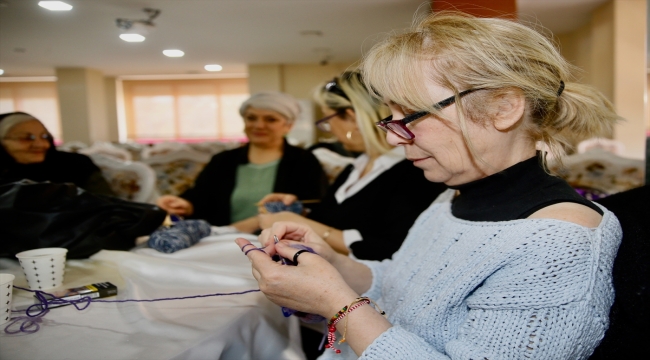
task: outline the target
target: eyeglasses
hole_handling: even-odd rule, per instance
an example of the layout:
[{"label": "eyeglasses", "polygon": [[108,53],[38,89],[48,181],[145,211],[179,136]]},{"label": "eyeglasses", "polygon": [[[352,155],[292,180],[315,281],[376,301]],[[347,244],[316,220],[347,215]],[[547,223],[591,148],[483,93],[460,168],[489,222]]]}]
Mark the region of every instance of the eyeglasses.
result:
[{"label": "eyeglasses", "polygon": [[337,116],[342,116],[344,115],[347,108],[341,108],[343,109],[338,109],[334,114],[327,116],[317,121],[315,124],[318,129],[325,132],[331,132],[331,126],[329,122],[331,119]]},{"label": "eyeglasses", "polygon": [[45,140],[49,142],[53,139],[52,135],[48,133],[47,133],[39,135],[29,134],[23,136],[13,137],[7,137],[3,138],[6,140],[10,140],[22,142],[27,143],[36,141],[37,139],[41,139]]},{"label": "eyeglasses", "polygon": [[[385,132],[391,131],[405,140],[411,140],[415,138],[415,136],[406,126],[407,124],[423,117],[431,113],[425,111],[413,113],[399,120],[392,120],[392,115],[376,123],[377,126]],[[455,95],[438,102],[432,106],[437,110],[441,110],[455,103],[456,99]],[[482,89],[479,88],[475,89],[470,89],[463,91],[458,94],[459,98],[461,98],[469,93]]]}]

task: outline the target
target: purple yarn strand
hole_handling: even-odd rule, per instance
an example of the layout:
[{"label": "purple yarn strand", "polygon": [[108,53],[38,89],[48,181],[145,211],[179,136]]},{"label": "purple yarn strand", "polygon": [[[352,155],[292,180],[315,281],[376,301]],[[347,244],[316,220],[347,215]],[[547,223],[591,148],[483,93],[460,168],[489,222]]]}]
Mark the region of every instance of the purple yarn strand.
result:
[{"label": "purple yarn strand", "polygon": [[[14,288],[34,293],[39,303],[29,306],[25,311],[26,316],[13,317],[3,331],[8,334],[13,334],[24,333],[31,334],[37,332],[40,328],[42,317],[48,313],[50,305],[72,305],[79,311],[84,310],[89,307],[92,302],[101,303],[147,303],[163,301],[182,300],[187,299],[213,297],[235,295],[241,295],[254,292],[259,292],[259,289],[252,289],[239,292],[223,293],[218,293],[180,297],[175,297],[152,299],[144,299],[140,300],[136,299],[114,300],[95,300],[87,296],[74,300],[67,300],[56,297],[49,293],[43,291],[24,288],[13,285]],[[10,328],[19,323],[21,324],[19,330],[11,330]],[[38,309],[41,311],[34,313]],[[46,295],[50,297],[49,300]]]}]

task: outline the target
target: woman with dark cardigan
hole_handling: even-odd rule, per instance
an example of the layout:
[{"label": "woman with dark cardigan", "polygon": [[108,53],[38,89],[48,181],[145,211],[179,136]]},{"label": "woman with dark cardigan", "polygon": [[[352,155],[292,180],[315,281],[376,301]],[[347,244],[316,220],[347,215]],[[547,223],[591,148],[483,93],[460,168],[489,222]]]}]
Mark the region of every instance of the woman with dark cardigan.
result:
[{"label": "woman with dark cardigan", "polygon": [[242,147],[220,153],[214,156],[196,179],[194,187],[179,196],[166,195],[158,199],[157,204],[170,213],[193,218],[203,219],[216,226],[231,225],[241,232],[253,232],[258,230],[257,211],[256,203],[267,194],[274,192],[291,192],[296,194],[302,199],[321,199],[328,183],[319,162],[311,152],[288,144],[284,137],[290,130],[300,111],[298,102],[291,96],[281,93],[266,92],[253,95],[240,106],[240,113],[244,120],[245,132],[250,142]]},{"label": "woman with dark cardigan", "polygon": [[[446,187],[442,184],[431,183],[425,179],[421,170],[413,166],[411,162],[405,159],[403,149],[390,146],[386,141],[384,133],[375,126],[375,122],[382,118],[382,111],[388,110],[369,94],[358,72],[347,72],[318,88],[314,98],[321,107],[326,117],[316,123],[322,131],[331,131],[348,151],[363,153],[341,173],[330,187],[322,202],[311,207],[311,211],[306,218],[290,212],[259,215],[261,228],[267,228],[277,221],[294,221],[307,224],[318,233],[337,251],[359,259],[378,260],[389,258],[399,248],[409,229],[417,218]],[[271,194],[260,202],[281,201],[288,205],[300,197],[290,194]],[[408,196],[395,192],[386,192],[395,184],[405,184],[416,196]]]},{"label": "woman with dark cardigan", "polygon": [[104,195],[114,195],[99,168],[86,155],[56,151],[52,136],[41,122],[32,115],[21,112],[0,114],[0,177],[0,184],[5,184],[27,179],[38,182],[49,181],[53,183],[72,183],[89,192]]}]

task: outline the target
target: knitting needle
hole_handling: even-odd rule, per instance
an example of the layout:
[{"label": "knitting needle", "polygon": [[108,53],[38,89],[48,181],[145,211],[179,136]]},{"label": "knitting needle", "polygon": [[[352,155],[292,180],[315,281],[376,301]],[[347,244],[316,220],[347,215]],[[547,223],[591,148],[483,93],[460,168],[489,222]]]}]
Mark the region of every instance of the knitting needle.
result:
[{"label": "knitting needle", "polygon": [[[277,235],[273,235],[274,239],[274,243],[276,244],[279,243],[279,239],[278,239]],[[281,255],[280,258],[283,265],[287,265],[286,261],[285,260]]]}]

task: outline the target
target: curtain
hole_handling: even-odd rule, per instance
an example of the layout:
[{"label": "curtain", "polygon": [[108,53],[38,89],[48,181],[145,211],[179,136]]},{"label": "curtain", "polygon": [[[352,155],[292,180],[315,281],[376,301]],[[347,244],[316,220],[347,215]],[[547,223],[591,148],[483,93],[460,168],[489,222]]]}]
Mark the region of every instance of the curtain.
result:
[{"label": "curtain", "polygon": [[166,80],[123,80],[124,104],[128,139],[140,142],[175,141],[193,142],[218,139],[223,140],[240,139],[244,137],[242,120],[238,111],[239,107],[249,96],[247,78],[235,79]]},{"label": "curtain", "polygon": [[5,113],[17,111],[29,113],[39,119],[59,143],[61,140],[61,126],[59,109],[58,104],[58,94],[55,82],[0,82],[0,113]]}]

